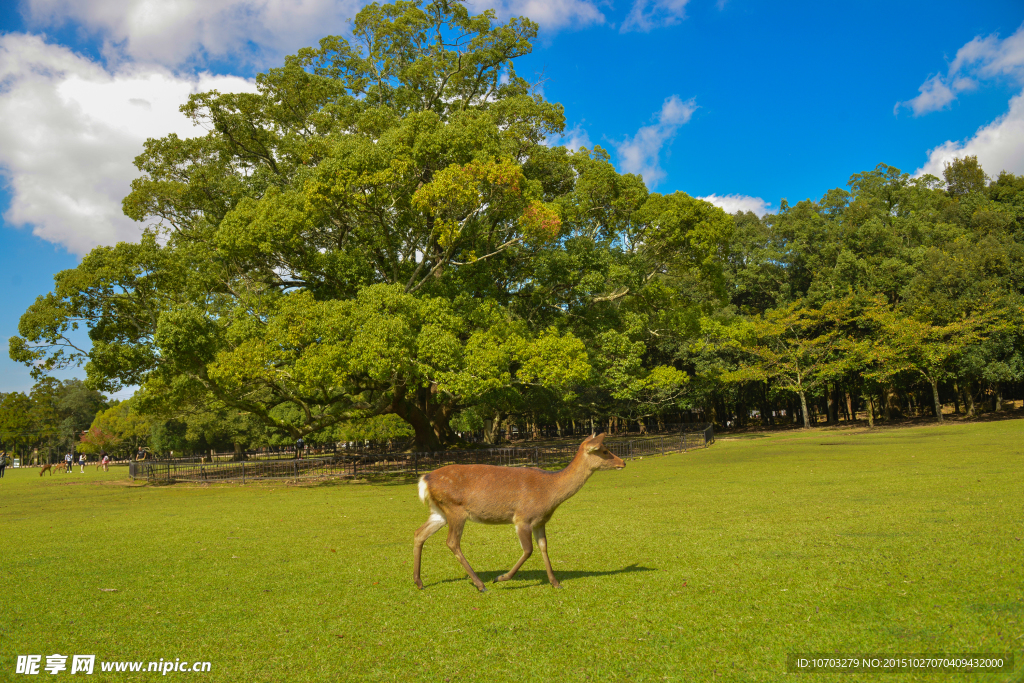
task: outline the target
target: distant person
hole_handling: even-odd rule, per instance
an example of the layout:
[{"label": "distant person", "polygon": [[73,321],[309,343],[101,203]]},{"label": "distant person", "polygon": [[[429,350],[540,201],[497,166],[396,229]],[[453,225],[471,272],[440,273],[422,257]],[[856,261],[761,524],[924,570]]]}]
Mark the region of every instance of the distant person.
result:
[{"label": "distant person", "polygon": [[73,468],[73,457],[71,452],[67,452],[65,456],[65,461],[66,473],[71,473]]},{"label": "distant person", "polygon": [[7,455],[5,451],[0,451],[0,478],[3,478],[6,467],[7,459]]},{"label": "distant person", "polygon": [[106,473],[107,470],[108,472],[109,458],[105,451],[102,454],[102,461],[101,459],[103,469]]},{"label": "distant person", "polygon": [[86,456],[84,453],[80,453],[79,456],[79,462],[81,469],[81,473],[85,472],[84,467],[85,469]]}]

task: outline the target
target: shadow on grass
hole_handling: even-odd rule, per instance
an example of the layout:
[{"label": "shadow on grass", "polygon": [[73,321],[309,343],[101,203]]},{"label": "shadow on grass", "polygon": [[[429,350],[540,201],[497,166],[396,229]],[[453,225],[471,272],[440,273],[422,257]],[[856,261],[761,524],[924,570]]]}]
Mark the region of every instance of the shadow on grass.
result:
[{"label": "shadow on grass", "polygon": [[[487,586],[502,586],[502,590],[512,590],[536,587],[540,585],[548,585],[548,578],[545,570],[541,569],[521,570],[508,582],[494,583],[493,580],[507,571],[481,571],[476,573]],[[561,584],[581,578],[616,575],[643,572],[660,571],[655,568],[641,566],[634,564],[621,569],[604,571],[568,570],[555,570],[556,577]],[[425,588],[446,583],[454,583],[469,582],[468,576],[462,578],[441,580],[431,583],[425,583]],[[518,585],[528,583],[528,585]]]}]

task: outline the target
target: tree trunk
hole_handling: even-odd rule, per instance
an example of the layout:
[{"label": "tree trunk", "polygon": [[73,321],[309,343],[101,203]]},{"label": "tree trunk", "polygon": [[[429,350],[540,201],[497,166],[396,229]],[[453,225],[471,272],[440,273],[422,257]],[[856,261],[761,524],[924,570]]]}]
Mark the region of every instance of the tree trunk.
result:
[{"label": "tree trunk", "polygon": [[411,426],[414,431],[414,451],[421,452],[433,452],[443,450],[443,446],[433,425],[427,416],[416,403],[397,394],[389,411],[397,415]]},{"label": "tree trunk", "polygon": [[771,424],[770,416],[771,416],[768,398],[767,386],[762,386],[761,396],[760,394],[761,426],[766,427]]},{"label": "tree trunk", "polygon": [[485,421],[484,426],[484,439],[485,443],[492,445],[496,444],[500,439],[502,416],[501,412],[497,411],[493,419]]},{"label": "tree trunk", "polygon": [[942,408],[940,400],[937,380],[933,379],[929,382],[931,383],[936,416],[938,422],[943,422]]},{"label": "tree trunk", "polygon": [[827,425],[834,425],[838,423],[837,408],[834,389],[828,385],[826,385],[826,398],[827,420]]},{"label": "tree trunk", "polygon": [[874,428],[874,404],[872,396],[869,395],[865,395],[866,409],[868,424],[869,428]]},{"label": "tree trunk", "polygon": [[437,405],[432,403],[427,405],[430,412],[427,415],[427,419],[433,430],[439,444],[443,445],[452,444],[460,440],[458,436],[450,425],[450,420],[454,411],[454,404]]},{"label": "tree trunk", "polygon": [[961,413],[960,408],[960,390],[957,383],[953,383],[953,390],[954,413],[958,415]]},{"label": "tree trunk", "polygon": [[809,416],[808,414],[806,396],[805,392],[801,391],[800,390],[799,394],[801,405],[801,410],[803,417],[804,428],[809,430],[810,426]]}]

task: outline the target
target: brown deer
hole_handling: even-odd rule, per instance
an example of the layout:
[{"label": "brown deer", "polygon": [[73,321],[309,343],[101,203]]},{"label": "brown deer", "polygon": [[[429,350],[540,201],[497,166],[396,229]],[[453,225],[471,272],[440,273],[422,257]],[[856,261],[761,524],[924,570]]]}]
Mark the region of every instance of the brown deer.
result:
[{"label": "brown deer", "polygon": [[422,547],[427,539],[445,524],[449,525],[447,545],[465,569],[479,591],[484,592],[486,588],[461,552],[460,541],[466,519],[487,524],[514,524],[524,553],[510,571],[495,578],[495,582],[509,581],[532,554],[531,532],[541,552],[549,581],[556,589],[561,587],[553,572],[547,550],[545,526],[559,505],[579,491],[593,472],[605,469],[623,469],[626,463],[603,446],[604,434],[588,438],[582,443],[571,463],[561,471],[551,472],[533,468],[506,467],[480,464],[446,466],[421,477],[419,483],[419,498],[430,507],[431,513],[427,521],[414,533],[414,582],[418,588],[423,589],[420,573]]},{"label": "brown deer", "polygon": [[57,463],[48,463],[43,465],[40,471],[40,476],[41,478],[46,471],[50,471],[51,476],[57,468]]}]

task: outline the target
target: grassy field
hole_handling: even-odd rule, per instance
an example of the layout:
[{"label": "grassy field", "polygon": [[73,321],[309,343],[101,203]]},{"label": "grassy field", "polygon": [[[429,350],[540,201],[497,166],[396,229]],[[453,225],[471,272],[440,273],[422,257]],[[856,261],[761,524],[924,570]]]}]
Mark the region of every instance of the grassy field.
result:
[{"label": "grassy field", "polygon": [[[166,677],[201,681],[775,681],[794,677],[817,681],[879,680],[879,674],[786,674],[789,652],[900,653],[1014,652],[1017,660],[1013,674],[886,674],[885,681],[1024,681],[1024,420],[1001,422],[864,431],[813,430],[723,439],[707,450],[634,461],[623,471],[599,472],[548,524],[550,553],[563,590],[549,587],[537,552],[513,580],[478,595],[445,545],[443,529],[424,547],[424,592],[416,591],[411,580],[412,533],[428,516],[412,485],[236,486],[205,487],[127,485],[125,470],[39,477],[38,470],[9,470],[0,483],[0,680],[13,680],[17,654],[94,654],[100,660],[211,661],[210,673],[168,673]],[[462,549],[485,582],[508,569],[520,555],[512,527],[469,524]],[[156,679],[160,674],[101,673],[98,664],[91,680]]]}]

